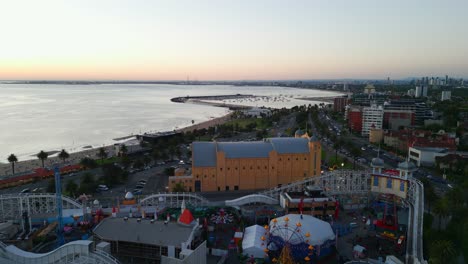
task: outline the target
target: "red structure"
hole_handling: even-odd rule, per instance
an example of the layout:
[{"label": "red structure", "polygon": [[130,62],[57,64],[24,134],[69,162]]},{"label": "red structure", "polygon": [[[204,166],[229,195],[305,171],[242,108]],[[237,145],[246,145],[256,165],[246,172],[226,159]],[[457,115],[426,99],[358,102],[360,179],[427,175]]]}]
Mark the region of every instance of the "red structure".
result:
[{"label": "red structure", "polygon": [[348,109],[348,125],[351,131],[361,133],[362,129],[362,109],[357,107],[353,107]]},{"label": "red structure", "polygon": [[386,110],[384,111],[383,122],[383,128],[397,130],[399,126],[414,126],[415,124],[415,113],[407,110]]},{"label": "red structure", "polygon": [[180,216],[179,221],[179,222],[183,224],[188,225],[193,222],[194,218],[190,211],[187,209],[186,208]]},{"label": "red structure", "polygon": [[[32,182],[36,180],[44,179],[54,177],[54,171],[44,168],[37,168],[31,173],[24,175],[0,180],[0,189],[3,188],[21,185],[26,184]],[[60,168],[60,173],[61,175],[70,173],[82,170],[84,168],[80,165],[68,165]]]}]

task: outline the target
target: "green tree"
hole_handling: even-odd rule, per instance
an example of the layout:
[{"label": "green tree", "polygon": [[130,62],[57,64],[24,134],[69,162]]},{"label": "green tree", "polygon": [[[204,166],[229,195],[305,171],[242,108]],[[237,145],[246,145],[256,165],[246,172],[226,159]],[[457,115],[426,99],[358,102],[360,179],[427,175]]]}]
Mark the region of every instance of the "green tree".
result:
[{"label": "green tree", "polygon": [[55,193],[55,179],[50,179],[48,182],[48,184],[46,190],[49,193]]},{"label": "green tree", "polygon": [[96,161],[90,158],[86,157],[82,159],[81,158],[80,165],[81,165],[86,168],[91,169],[96,168],[97,166],[97,165]]},{"label": "green tree", "polygon": [[152,154],[151,152],[152,157],[155,162],[161,158],[161,154],[159,150],[155,148],[154,150],[153,148]]},{"label": "green tree", "polygon": [[84,174],[81,180],[80,185],[78,189],[78,193],[81,194],[89,194],[94,193],[97,184],[96,183],[94,177],[91,173],[88,172]]},{"label": "green tree", "polygon": [[120,147],[119,151],[121,156],[126,156],[128,152],[128,149],[125,144],[121,144]]},{"label": "green tree", "polygon": [[168,151],[170,158],[173,160],[176,153],[176,149],[172,144],[170,147],[169,145]]},{"label": "green tree", "polygon": [[123,158],[122,156],[121,162],[125,169],[128,169],[129,168],[131,164],[131,160],[126,156],[124,156]]},{"label": "green tree", "polygon": [[144,164],[141,159],[136,159],[138,160],[135,160],[133,164],[133,168],[137,169],[141,169],[144,165]]},{"label": "green tree", "polygon": [[457,253],[454,246],[453,242],[448,240],[435,240],[430,246],[429,259],[429,263],[432,264],[437,264],[454,263]]},{"label": "green tree", "polygon": [[438,200],[435,205],[433,210],[436,215],[438,215],[439,221],[439,225],[438,229],[441,230],[441,227],[442,219],[445,219],[446,215],[447,217],[449,213],[449,208],[447,199],[445,198],[441,198],[443,199]]},{"label": "green tree", "polygon": [[70,156],[68,152],[67,152],[63,149],[62,149],[58,156],[65,164],[65,160],[69,158],[69,156]]},{"label": "green tree", "polygon": [[172,192],[186,192],[186,187],[185,189],[184,183],[180,182],[179,182],[175,184],[172,190]]},{"label": "green tree", "polygon": [[13,154],[11,154],[8,158],[8,162],[11,163],[12,169],[12,174],[15,174],[15,163],[19,161],[18,160],[17,157]]},{"label": "green tree", "polygon": [[148,155],[144,155],[143,158],[143,162],[145,166],[148,166],[150,164],[151,160],[151,159]]},{"label": "green tree", "polygon": [[433,204],[437,201],[438,197],[431,182],[425,178],[421,179],[422,184],[423,182],[424,188],[424,197],[426,201],[428,208],[428,212],[431,213],[431,208]]},{"label": "green tree", "polygon": [[107,158],[108,154],[105,149],[106,148],[102,147],[101,148],[100,147],[97,155],[100,159],[101,157],[101,166],[104,162],[103,160],[106,158]]},{"label": "green tree", "polygon": [[341,149],[342,145],[340,141],[338,140],[336,140],[333,145],[333,149],[335,150],[335,159],[337,162],[338,158],[337,154],[340,149]]},{"label": "green tree", "polygon": [[75,197],[76,194],[78,190],[78,185],[72,180],[70,180],[66,183],[65,188],[65,192],[69,194],[70,196]]},{"label": "green tree", "polygon": [[42,150],[37,154],[37,158],[41,160],[42,164],[43,169],[44,167],[44,162],[48,157],[48,153],[47,153]]},{"label": "green tree", "polygon": [[358,157],[362,154],[361,149],[360,149],[357,147],[352,147],[350,153],[353,158],[353,169],[355,169],[355,166],[357,157]]},{"label": "green tree", "polygon": [[171,167],[168,167],[164,169],[164,174],[168,176],[174,176],[175,169]]}]

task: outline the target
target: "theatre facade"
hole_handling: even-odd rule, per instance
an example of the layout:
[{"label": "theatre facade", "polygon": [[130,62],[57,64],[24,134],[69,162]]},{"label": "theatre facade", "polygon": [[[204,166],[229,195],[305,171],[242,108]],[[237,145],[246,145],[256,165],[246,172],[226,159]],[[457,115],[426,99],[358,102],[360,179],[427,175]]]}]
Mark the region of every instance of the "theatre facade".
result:
[{"label": "theatre facade", "polygon": [[247,142],[192,142],[192,168],[191,175],[178,175],[169,177],[169,186],[171,191],[176,184],[182,183],[187,191],[203,192],[216,191],[251,190],[272,188],[309,177],[321,175],[321,144],[315,137],[311,137],[298,131],[295,137],[288,137],[268,138],[261,141]]}]

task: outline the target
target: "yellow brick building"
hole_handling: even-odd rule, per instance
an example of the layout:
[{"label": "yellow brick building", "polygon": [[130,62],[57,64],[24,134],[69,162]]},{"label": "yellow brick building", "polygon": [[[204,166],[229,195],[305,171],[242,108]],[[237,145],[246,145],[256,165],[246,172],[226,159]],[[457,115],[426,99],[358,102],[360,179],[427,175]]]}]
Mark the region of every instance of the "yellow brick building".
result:
[{"label": "yellow brick building", "polygon": [[169,186],[170,190],[179,182],[183,183],[187,191],[203,192],[216,191],[249,190],[272,188],[309,177],[320,175],[321,157],[321,144],[316,138],[298,131],[294,138],[269,138],[262,141],[248,142],[192,142],[192,174],[188,176],[175,176],[169,177]]}]

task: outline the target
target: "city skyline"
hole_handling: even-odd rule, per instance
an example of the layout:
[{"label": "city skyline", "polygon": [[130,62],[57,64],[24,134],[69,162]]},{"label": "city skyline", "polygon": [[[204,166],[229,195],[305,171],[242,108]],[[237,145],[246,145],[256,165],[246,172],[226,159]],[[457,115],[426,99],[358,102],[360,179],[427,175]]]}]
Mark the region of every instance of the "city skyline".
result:
[{"label": "city skyline", "polygon": [[468,9],[468,3],[461,1],[410,1],[375,2],[376,1],[339,1],[332,3],[321,1],[296,1],[292,4],[280,1],[241,1],[220,4],[214,1],[190,1],[135,3],[128,1],[71,2],[53,1],[25,1],[0,3],[0,7],[4,12],[0,18],[0,26],[4,37],[0,43],[0,80],[187,80],[242,80],[347,79],[402,79],[414,76],[446,76],[464,78],[468,76],[468,37],[464,28],[467,21],[464,11]]}]

